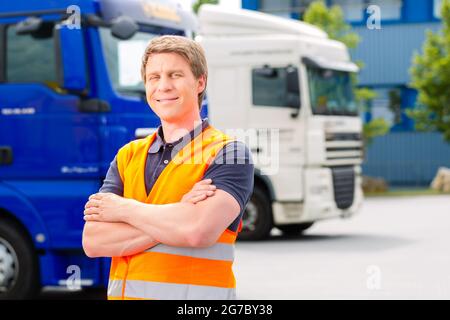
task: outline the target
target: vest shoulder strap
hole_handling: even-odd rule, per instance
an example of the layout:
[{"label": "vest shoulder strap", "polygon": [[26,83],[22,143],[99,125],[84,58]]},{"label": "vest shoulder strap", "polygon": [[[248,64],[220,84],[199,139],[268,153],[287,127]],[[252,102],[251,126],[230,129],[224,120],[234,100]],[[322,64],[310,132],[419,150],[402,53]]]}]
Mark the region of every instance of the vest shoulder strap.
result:
[{"label": "vest shoulder strap", "polygon": [[156,132],[150,135],[145,138],[134,140],[128,143],[119,149],[117,156],[117,163],[119,174],[123,182],[124,180],[124,176],[125,169],[128,165],[133,157],[138,154],[143,152],[146,148],[149,145],[153,142],[156,136]]}]

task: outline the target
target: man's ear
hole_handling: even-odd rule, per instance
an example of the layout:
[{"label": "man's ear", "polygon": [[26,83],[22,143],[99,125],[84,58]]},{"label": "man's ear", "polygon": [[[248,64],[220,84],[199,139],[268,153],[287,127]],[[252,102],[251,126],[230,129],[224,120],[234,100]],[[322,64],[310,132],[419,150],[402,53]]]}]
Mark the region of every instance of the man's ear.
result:
[{"label": "man's ear", "polygon": [[204,74],[202,75],[198,78],[198,88],[197,93],[199,94],[205,90],[206,86],[206,77]]}]

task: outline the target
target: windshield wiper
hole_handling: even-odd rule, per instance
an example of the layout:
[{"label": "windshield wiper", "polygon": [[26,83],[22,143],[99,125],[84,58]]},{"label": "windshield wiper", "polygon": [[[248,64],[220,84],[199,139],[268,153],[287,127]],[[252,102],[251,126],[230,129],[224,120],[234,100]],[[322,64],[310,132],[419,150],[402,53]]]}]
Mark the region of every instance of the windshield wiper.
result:
[{"label": "windshield wiper", "polygon": [[315,109],[314,114],[321,115],[332,115],[349,116],[356,116],[358,112],[354,111],[347,110],[333,109],[327,109],[325,110],[316,110]]},{"label": "windshield wiper", "polygon": [[345,109],[344,109],[340,110],[340,111],[342,115],[353,116],[357,115],[357,113],[358,112]]}]

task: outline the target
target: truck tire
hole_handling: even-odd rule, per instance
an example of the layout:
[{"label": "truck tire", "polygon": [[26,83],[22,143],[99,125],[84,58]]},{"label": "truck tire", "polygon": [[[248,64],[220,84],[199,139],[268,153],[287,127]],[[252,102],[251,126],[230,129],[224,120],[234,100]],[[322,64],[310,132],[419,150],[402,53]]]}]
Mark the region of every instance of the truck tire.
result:
[{"label": "truck tire", "polygon": [[255,186],[253,193],[247,205],[243,215],[243,226],[241,231],[238,236],[238,240],[260,240],[268,237],[273,226],[272,206],[268,196],[262,189],[257,186]]},{"label": "truck tire", "polygon": [[315,223],[313,222],[307,222],[309,223],[305,223],[286,225],[281,225],[276,227],[281,230],[283,233],[284,234],[288,236],[298,235],[309,228]]},{"label": "truck tire", "polygon": [[34,297],[38,292],[40,288],[38,259],[35,251],[32,246],[28,237],[23,232],[18,224],[1,218],[0,223],[0,300],[19,299],[29,299]]}]

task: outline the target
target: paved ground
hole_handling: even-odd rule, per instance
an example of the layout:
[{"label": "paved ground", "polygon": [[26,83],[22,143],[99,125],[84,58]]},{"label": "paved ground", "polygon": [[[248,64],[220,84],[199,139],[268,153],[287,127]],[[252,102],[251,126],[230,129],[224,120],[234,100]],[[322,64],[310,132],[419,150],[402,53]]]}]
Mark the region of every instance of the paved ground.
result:
[{"label": "paved ground", "polygon": [[344,299],[348,298],[361,299],[450,299],[450,196],[418,196],[420,197],[380,198],[368,198],[360,214],[348,220],[336,220],[324,221],[315,225],[302,236],[291,238],[273,236],[270,240],[258,243],[238,243],[235,271],[238,285],[238,298],[245,299]]},{"label": "paved ground", "polygon": [[[450,299],[450,196],[420,196],[416,197],[378,198],[367,198],[360,214],[350,219],[325,221],[316,224],[302,236],[292,237],[283,237],[275,229],[271,238],[262,242],[241,242],[237,244],[235,270],[238,286],[238,298],[243,299],[434,299]],[[98,290],[87,293],[47,290],[41,295],[41,299],[104,299],[104,292]]]}]

